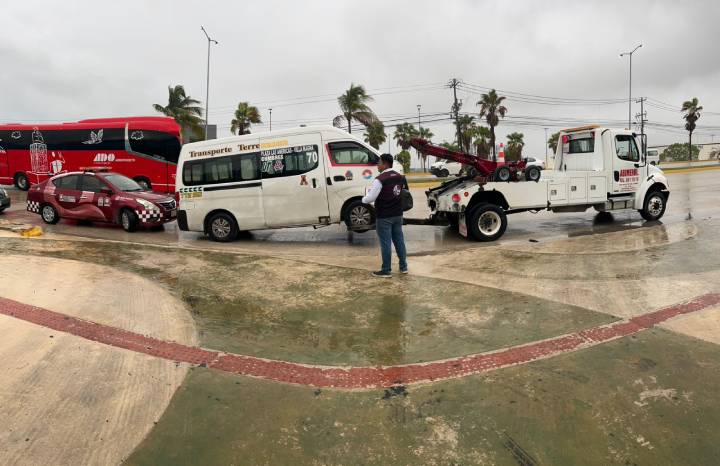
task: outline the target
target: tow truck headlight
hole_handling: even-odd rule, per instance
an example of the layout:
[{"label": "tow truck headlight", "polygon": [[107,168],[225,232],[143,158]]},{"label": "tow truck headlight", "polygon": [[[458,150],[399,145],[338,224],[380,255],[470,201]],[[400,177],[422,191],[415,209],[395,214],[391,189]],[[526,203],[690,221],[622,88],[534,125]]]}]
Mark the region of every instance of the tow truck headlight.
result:
[{"label": "tow truck headlight", "polygon": [[146,209],[150,210],[154,209],[158,209],[158,207],[154,204],[144,199],[137,199],[136,201]]}]

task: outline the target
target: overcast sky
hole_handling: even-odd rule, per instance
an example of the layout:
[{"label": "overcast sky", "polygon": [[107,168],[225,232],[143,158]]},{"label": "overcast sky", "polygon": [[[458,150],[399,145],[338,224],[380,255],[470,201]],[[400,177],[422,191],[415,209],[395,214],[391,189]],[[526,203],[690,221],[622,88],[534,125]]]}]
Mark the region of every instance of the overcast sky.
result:
[{"label": "overcast sky", "polygon": [[[211,50],[210,123],[218,123],[220,135],[228,135],[233,108],[244,99],[260,107],[264,123],[253,132],[267,130],[268,107],[273,107],[273,128],[330,122],[339,112],[335,98],[353,82],[361,84],[376,98],[371,108],[389,125],[407,118],[416,121],[418,103],[438,142],[452,139],[453,127],[449,121],[437,121],[449,113],[453,92],[442,85],[455,76],[465,82],[457,96],[463,100],[463,111],[477,113],[476,103],[483,88],[495,87],[515,97],[507,99],[508,116],[497,129],[500,142],[509,131],[525,133],[526,154],[544,156],[544,126],[550,132],[584,121],[599,121],[625,128],[628,116],[628,59],[617,56],[643,43],[633,58],[633,96],[654,98],[646,108],[649,123],[676,125],[648,129],[650,145],[687,140],[680,112],[667,109],[658,101],[678,108],[682,101],[697,96],[707,111],[698,123],[697,142],[720,141],[720,59],[717,52],[720,41],[720,1],[589,2],[585,1],[336,1],[85,1],[58,2],[30,0],[3,4],[0,32],[0,122],[70,121],[90,117],[153,114],[152,103],[167,103],[167,85],[183,84],[190,95],[205,102],[206,40],[199,27],[203,25],[220,44]],[[566,99],[562,101],[522,97],[518,93]],[[640,105],[633,105],[633,117]]]}]

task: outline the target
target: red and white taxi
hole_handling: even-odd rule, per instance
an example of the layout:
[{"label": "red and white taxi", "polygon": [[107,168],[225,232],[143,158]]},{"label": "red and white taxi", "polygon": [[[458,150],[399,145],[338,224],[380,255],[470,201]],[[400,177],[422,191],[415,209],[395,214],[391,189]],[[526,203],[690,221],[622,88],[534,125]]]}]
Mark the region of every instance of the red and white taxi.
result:
[{"label": "red and white taxi", "polygon": [[146,191],[132,179],[117,173],[84,171],[86,172],[71,172],[56,176],[30,188],[27,200],[27,210],[39,214],[46,223],[55,224],[62,218],[96,222],[102,222],[119,224],[128,232],[141,228],[156,227],[175,220],[177,212],[175,199],[165,194]]}]

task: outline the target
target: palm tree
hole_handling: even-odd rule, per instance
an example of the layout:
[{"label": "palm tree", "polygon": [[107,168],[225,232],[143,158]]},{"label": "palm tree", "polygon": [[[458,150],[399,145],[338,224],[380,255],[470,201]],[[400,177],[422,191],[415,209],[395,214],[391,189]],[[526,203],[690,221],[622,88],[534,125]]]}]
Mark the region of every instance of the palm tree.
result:
[{"label": "palm tree", "polygon": [[351,124],[354,119],[367,127],[378,119],[377,117],[367,104],[374,99],[367,93],[362,85],[355,85],[351,83],[350,88],[343,94],[338,97],[338,101],[342,114],[335,117],[332,123],[339,128],[343,123],[347,123],[348,132],[351,133]]},{"label": "palm tree", "polygon": [[475,139],[473,144],[475,145],[477,155],[483,158],[487,158],[491,151],[490,141],[492,134],[489,128],[485,126],[478,126],[476,130],[476,134]]},{"label": "palm tree", "polygon": [[559,132],[554,132],[550,137],[547,142],[548,146],[548,148],[552,150],[553,154],[554,153],[556,152],[559,138]]},{"label": "palm tree", "polygon": [[231,120],[231,126],[230,130],[232,134],[236,134],[241,135],[246,134],[250,134],[250,127],[254,122],[255,124],[262,123],[260,114],[256,106],[250,106],[248,102],[239,102],[238,106],[234,113],[234,119]]},{"label": "palm tree", "polygon": [[167,106],[156,104],[152,105],[156,111],[174,119],[182,128],[190,130],[199,139],[201,139],[203,121],[202,117],[203,109],[198,105],[201,102],[187,95],[182,85],[168,86],[168,102]]},{"label": "palm tree", "polygon": [[394,133],[393,138],[397,143],[403,150],[408,150],[410,146],[410,140],[419,136],[417,129],[413,125],[409,123],[402,123],[397,125]]},{"label": "palm tree", "polygon": [[[428,128],[421,127],[418,133],[418,137],[430,141],[434,135]],[[427,155],[423,153],[421,154],[419,153],[423,170],[426,171],[427,163]]]},{"label": "palm tree", "polygon": [[686,121],[685,129],[689,131],[689,160],[691,161],[693,157],[692,154],[692,134],[696,127],[696,121],[700,118],[703,107],[699,105],[698,98],[694,97],[693,99],[684,102],[682,106],[681,111],[686,113],[683,117]]},{"label": "palm tree", "polygon": [[473,139],[476,135],[478,127],[474,122],[474,117],[469,115],[464,115],[458,118],[457,123],[459,130],[460,141],[457,141],[461,151],[469,152],[472,145]]},{"label": "palm tree", "polygon": [[524,146],[524,136],[522,133],[514,132],[507,135],[508,147],[508,152],[509,160],[519,160],[522,156],[522,150]]},{"label": "palm tree", "polygon": [[499,96],[494,88],[490,92],[481,95],[481,99],[477,103],[480,108],[479,116],[482,118],[485,117],[487,123],[490,128],[491,134],[491,142],[493,154],[493,160],[496,161],[496,138],[494,129],[498,124],[500,118],[504,118],[508,110],[502,103],[505,99],[505,96]]},{"label": "palm tree", "polygon": [[369,144],[376,149],[379,149],[380,145],[386,141],[387,137],[385,130],[384,124],[380,121],[375,121],[366,127],[366,130],[364,134],[365,141]]}]

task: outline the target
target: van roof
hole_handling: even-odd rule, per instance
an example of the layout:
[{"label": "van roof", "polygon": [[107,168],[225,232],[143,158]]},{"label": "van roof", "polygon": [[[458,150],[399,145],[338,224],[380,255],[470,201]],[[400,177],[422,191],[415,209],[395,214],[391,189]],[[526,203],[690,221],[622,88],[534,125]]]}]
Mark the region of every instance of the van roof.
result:
[{"label": "van roof", "polygon": [[231,136],[204,141],[200,141],[186,144],[182,147],[198,147],[218,144],[240,142],[246,140],[252,140],[263,137],[279,137],[305,133],[328,132],[335,133],[340,136],[360,140],[356,135],[347,132],[339,128],[328,125],[316,125],[312,126],[297,127],[267,132],[252,133],[243,135]]}]

